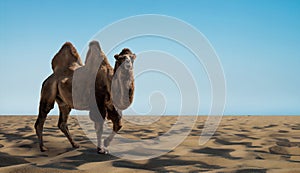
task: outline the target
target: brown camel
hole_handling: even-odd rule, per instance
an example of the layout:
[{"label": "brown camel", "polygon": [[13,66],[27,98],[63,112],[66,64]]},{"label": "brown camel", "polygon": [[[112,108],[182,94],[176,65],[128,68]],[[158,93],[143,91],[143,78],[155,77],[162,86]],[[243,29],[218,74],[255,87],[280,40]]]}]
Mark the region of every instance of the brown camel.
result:
[{"label": "brown camel", "polygon": [[[105,55],[97,41],[91,41],[89,47],[84,67],[74,46],[70,42],[65,43],[59,51],[54,57],[52,61],[52,65],[53,73],[43,82],[42,86],[38,117],[35,124],[36,133],[38,137],[39,145],[42,152],[47,150],[43,143],[42,133],[44,123],[48,114],[53,107],[55,100],[59,107],[59,119],[58,126],[68,139],[74,148],[80,147],[75,143],[70,134],[67,125],[67,120],[71,109],[85,110],[89,110],[89,116],[94,123],[97,136],[97,153],[107,153],[106,148],[112,140],[114,136],[122,127],[121,120],[123,110],[129,107],[133,100],[134,87],[133,68],[133,63],[136,56],[128,48],[124,48],[121,53],[114,56],[116,60],[114,70],[110,65]],[[106,118],[113,122],[113,132],[104,141],[104,148],[101,143],[101,138],[103,131],[103,123]]]}]

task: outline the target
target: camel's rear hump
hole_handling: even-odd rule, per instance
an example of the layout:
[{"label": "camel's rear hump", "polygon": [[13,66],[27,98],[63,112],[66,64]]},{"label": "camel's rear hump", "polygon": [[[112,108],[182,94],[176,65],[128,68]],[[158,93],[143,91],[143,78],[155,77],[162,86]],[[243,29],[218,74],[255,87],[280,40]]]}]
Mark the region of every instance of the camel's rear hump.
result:
[{"label": "camel's rear hump", "polygon": [[72,71],[73,71],[80,66],[82,66],[83,65],[80,57],[75,47],[70,42],[66,42],[61,48],[57,54],[56,54],[52,60],[52,68],[55,74],[56,73],[60,73],[71,70]]}]

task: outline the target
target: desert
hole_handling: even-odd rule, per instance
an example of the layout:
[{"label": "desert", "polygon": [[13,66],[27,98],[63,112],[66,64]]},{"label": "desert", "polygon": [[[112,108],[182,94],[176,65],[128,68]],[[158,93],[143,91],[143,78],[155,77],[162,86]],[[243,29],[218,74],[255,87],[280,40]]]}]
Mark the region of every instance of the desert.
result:
[{"label": "desert", "polygon": [[[110,154],[97,154],[95,146],[85,134],[78,122],[76,116],[71,116],[68,123],[70,132],[73,136],[75,141],[81,146],[77,149],[73,149],[64,135],[57,126],[58,116],[48,116],[45,124],[44,133],[45,144],[50,150],[45,152],[40,152],[34,128],[34,123],[37,116],[0,116],[0,172],[100,172],[209,172],[284,172],[288,173],[296,172],[300,172],[300,117],[296,116],[223,116],[222,120],[217,130],[210,140],[204,145],[197,144],[207,116],[199,116],[191,131],[184,141],[174,149],[160,156],[154,158],[143,160],[132,160],[116,157]],[[148,139],[156,137],[166,132],[176,121],[177,116],[154,116],[156,119],[155,123],[144,125],[137,125],[124,120],[122,129],[119,133],[127,138],[136,139]],[[148,119],[152,116],[127,116],[132,119]]]}]

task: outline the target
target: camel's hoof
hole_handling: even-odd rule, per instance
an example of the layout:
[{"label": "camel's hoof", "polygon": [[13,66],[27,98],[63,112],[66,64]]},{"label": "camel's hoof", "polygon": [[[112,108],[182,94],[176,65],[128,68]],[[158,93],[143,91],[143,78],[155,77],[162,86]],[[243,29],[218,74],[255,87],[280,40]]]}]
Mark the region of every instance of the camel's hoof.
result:
[{"label": "camel's hoof", "polygon": [[44,146],[40,146],[40,151],[42,152],[49,151],[47,150],[49,149]]},{"label": "camel's hoof", "polygon": [[71,145],[73,146],[71,147],[75,148],[79,148],[81,146],[79,144],[75,143]]},{"label": "camel's hoof", "polygon": [[98,147],[97,148],[97,153],[100,154],[108,154],[109,153],[108,150],[105,149],[101,147],[102,148]]}]

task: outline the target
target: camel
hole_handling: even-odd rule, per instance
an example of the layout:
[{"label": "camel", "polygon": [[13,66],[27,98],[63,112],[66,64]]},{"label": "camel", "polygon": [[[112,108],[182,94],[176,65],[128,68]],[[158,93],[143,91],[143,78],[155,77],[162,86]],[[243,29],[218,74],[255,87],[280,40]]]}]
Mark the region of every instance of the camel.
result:
[{"label": "camel", "polygon": [[[89,48],[84,66],[75,48],[70,42],[66,42],[52,60],[52,65],[53,73],[43,82],[41,92],[38,117],[35,124],[36,134],[38,138],[40,151],[43,152],[47,150],[43,143],[43,128],[47,115],[54,106],[55,101],[58,105],[59,109],[59,116],[58,127],[67,137],[73,148],[78,148],[79,146],[72,138],[68,129],[67,122],[71,109],[85,110],[89,110],[89,118],[93,121],[97,137],[97,152],[100,154],[108,154],[107,148],[115,135],[122,127],[121,119],[122,115],[122,111],[129,107],[133,100],[134,90],[133,65],[136,55],[132,53],[130,49],[125,48],[118,54],[114,55],[115,61],[115,65],[113,69],[97,41],[93,41],[89,43]],[[103,125],[106,118],[113,122],[113,128],[112,132],[104,141],[104,146],[102,146],[102,141]],[[72,79],[76,76],[76,80]],[[95,65],[100,63],[100,66]]]}]

